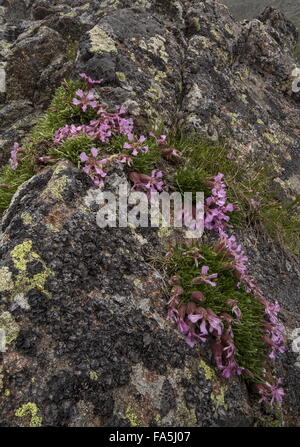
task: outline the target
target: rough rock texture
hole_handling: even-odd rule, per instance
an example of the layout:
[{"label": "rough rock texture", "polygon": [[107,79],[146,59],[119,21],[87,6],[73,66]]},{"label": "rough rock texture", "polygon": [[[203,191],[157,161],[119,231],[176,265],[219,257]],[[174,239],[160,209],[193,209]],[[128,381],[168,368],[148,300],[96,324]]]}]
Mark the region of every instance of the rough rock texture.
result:
[{"label": "rough rock texture", "polygon": [[[131,229],[101,230],[96,226],[94,195],[90,179],[71,166],[62,164],[51,170],[42,172],[21,187],[3,219],[0,249],[0,322],[9,335],[8,351],[3,354],[0,375],[0,425],[79,425],[90,426],[113,425],[252,425],[258,422],[268,424],[268,416],[256,408],[243,383],[238,380],[222,382],[210,367],[210,351],[190,350],[172,325],[166,321],[166,298],[163,293],[163,280],[144,259],[147,253],[162,251],[162,236],[154,231],[135,233]],[[166,128],[180,127],[185,131],[216,140],[224,138],[242,157],[251,151],[267,163],[270,158],[278,160],[278,181],[285,195],[295,197],[300,191],[300,147],[299,95],[292,92],[292,71],[297,64],[293,56],[297,35],[295,28],[277,10],[267,9],[260,17],[243,25],[235,22],[225,7],[217,1],[109,0],[87,2],[83,0],[45,1],[6,0],[0,7],[0,94],[1,162],[6,161],[12,143],[26,134],[50,100],[54,90],[64,78],[75,77],[81,70],[106,82],[97,89],[104,102],[125,105],[140,127],[164,124]],[[268,296],[279,301],[283,305],[282,317],[288,329],[289,349],[279,368],[287,394],[283,410],[283,425],[300,425],[299,396],[300,330],[299,285],[300,263],[268,241],[243,231],[240,236],[250,255],[253,272]],[[113,182],[125,175],[118,166],[107,178]]]}]

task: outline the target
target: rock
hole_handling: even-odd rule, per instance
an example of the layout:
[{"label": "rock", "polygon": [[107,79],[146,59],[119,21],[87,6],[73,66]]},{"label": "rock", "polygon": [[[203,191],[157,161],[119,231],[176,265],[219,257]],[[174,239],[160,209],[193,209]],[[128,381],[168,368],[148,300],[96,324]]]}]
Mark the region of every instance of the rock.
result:
[{"label": "rock", "polygon": [[[84,419],[85,409],[90,408],[86,425],[94,426],[120,423],[124,425],[150,425],[154,420],[157,425],[196,426],[204,416],[217,422],[216,408],[227,404],[218,398],[218,391],[210,392],[205,399],[199,399],[200,379],[199,373],[206,364],[197,360],[197,350],[190,350],[182,338],[167,320],[161,304],[163,282],[158,282],[155,273],[140,255],[138,234],[132,229],[101,230],[96,223],[96,213],[86,205],[92,184],[88,176],[63,161],[53,169],[40,173],[22,186],[2,220],[1,254],[0,321],[6,314],[13,325],[15,346],[9,343],[3,357],[2,372],[3,390],[10,390],[9,398],[2,399],[0,424],[14,426],[33,425],[29,416],[22,418],[16,416],[17,409],[34,401],[42,425],[71,426]],[[145,230],[142,235],[153,250],[161,250],[160,241],[156,230]],[[222,418],[240,418],[243,414],[242,406],[233,406],[227,415],[223,414]],[[232,399],[243,399],[242,385],[235,382]],[[24,208],[31,219],[25,223],[23,215]],[[109,176],[120,175],[120,171],[112,170]],[[226,384],[221,392],[224,400],[227,390]],[[202,374],[202,384],[211,382]],[[142,304],[143,299],[148,301],[147,311]],[[25,306],[19,295],[26,297]],[[122,295],[122,302],[113,298]],[[7,279],[3,282],[5,270]]]}]

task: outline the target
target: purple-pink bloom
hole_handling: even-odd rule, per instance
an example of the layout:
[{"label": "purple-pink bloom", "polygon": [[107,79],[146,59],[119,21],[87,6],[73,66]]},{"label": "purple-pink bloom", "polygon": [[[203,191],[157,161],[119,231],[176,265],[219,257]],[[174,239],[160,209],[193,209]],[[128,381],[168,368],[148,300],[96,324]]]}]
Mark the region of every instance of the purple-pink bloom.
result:
[{"label": "purple-pink bloom", "polygon": [[139,152],[146,153],[148,150],[148,146],[143,145],[143,144],[146,140],[145,136],[141,135],[137,141],[133,134],[128,134],[127,137],[129,142],[124,143],[123,148],[132,150],[131,155],[136,156],[137,156]]},{"label": "purple-pink bloom", "polygon": [[93,107],[91,108],[96,108],[98,104],[95,100],[95,97],[93,92],[91,91],[87,92],[87,93],[82,91],[81,89],[80,89],[76,91],[76,95],[81,99],[75,98],[73,99],[72,103],[75,105],[80,105],[82,110],[86,112],[88,106]]},{"label": "purple-pink bloom", "polygon": [[210,279],[214,279],[218,277],[218,274],[216,273],[208,275],[209,266],[202,266],[201,273],[202,274],[192,280],[192,284],[197,284],[203,282],[212,286],[213,287],[217,286],[216,285],[216,283],[212,281],[210,281]]},{"label": "purple-pink bloom", "polygon": [[80,159],[82,163],[85,163],[83,170],[86,173],[91,177],[97,187],[103,184],[103,179],[107,174],[103,171],[102,167],[106,164],[107,160],[107,159],[98,160],[97,158],[98,156],[98,152],[97,148],[91,148],[91,154],[90,158],[84,151],[80,155]]}]

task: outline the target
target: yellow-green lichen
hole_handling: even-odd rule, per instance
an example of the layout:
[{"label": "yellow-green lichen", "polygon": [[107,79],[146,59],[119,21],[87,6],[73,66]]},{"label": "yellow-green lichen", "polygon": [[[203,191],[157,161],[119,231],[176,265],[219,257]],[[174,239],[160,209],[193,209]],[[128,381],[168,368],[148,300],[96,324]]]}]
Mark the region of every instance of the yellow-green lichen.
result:
[{"label": "yellow-green lichen", "polygon": [[153,88],[149,88],[147,91],[147,95],[152,98],[156,100],[159,100],[161,98],[161,94],[162,92],[158,89]]},{"label": "yellow-green lichen", "polygon": [[133,284],[136,285],[134,286],[140,289],[143,289],[142,281],[141,280],[136,278],[136,279],[133,280]]},{"label": "yellow-green lichen", "polygon": [[25,225],[31,225],[33,222],[32,216],[28,213],[27,212],[23,212],[20,217],[21,217],[22,221],[24,224]]},{"label": "yellow-green lichen", "polygon": [[8,267],[4,267],[0,268],[0,292],[11,291],[13,288],[12,274],[9,270]]},{"label": "yellow-green lichen", "polygon": [[14,248],[11,253],[11,255],[14,265],[19,271],[24,272],[26,271],[27,263],[30,261],[27,258],[32,249],[32,240],[28,240],[23,242],[23,243],[16,246]]},{"label": "yellow-green lichen", "polygon": [[50,231],[54,233],[60,232],[60,229],[56,227],[52,224],[46,224],[46,228]]},{"label": "yellow-green lichen", "polygon": [[19,327],[14,318],[10,313],[6,311],[7,312],[2,312],[0,315],[0,329],[4,330],[5,336],[5,343],[8,344],[12,343],[18,336],[19,332]]},{"label": "yellow-green lichen", "polygon": [[279,142],[279,140],[271,134],[266,132],[266,133],[263,134],[263,136],[266,140],[272,144],[278,144]]},{"label": "yellow-green lichen", "polygon": [[67,58],[71,60],[75,60],[77,55],[77,53],[79,46],[79,42],[77,41],[70,41],[67,43],[66,50],[66,54]]},{"label": "yellow-green lichen", "polygon": [[216,393],[216,391],[213,391],[211,394],[211,398],[216,408],[222,407],[226,409],[227,411],[227,405],[225,401],[225,397],[226,387],[221,386]]},{"label": "yellow-green lichen", "polygon": [[124,73],[122,72],[116,72],[116,75],[118,79],[122,82],[125,82],[126,81],[126,77]]},{"label": "yellow-green lichen", "polygon": [[117,48],[116,45],[114,41],[100,26],[96,25],[89,32],[90,39],[91,43],[91,51],[94,53],[112,52],[115,53],[117,52]]},{"label": "yellow-green lichen", "polygon": [[128,406],[125,412],[125,417],[129,420],[131,427],[136,427],[140,425],[139,417],[137,415],[134,406],[130,406],[132,405]]},{"label": "yellow-green lichen", "polygon": [[3,393],[3,394],[5,397],[9,397],[11,393],[9,389],[5,389]]},{"label": "yellow-green lichen", "polygon": [[55,177],[50,180],[47,186],[43,192],[41,196],[42,199],[49,198],[54,198],[58,200],[62,200],[62,194],[67,185],[68,180],[66,176],[56,177],[55,179]]},{"label": "yellow-green lichen", "polygon": [[222,38],[219,32],[214,29],[212,29],[211,28],[210,33],[217,41],[221,41]]},{"label": "yellow-green lichen", "polygon": [[241,94],[240,97],[241,99],[244,104],[248,104],[247,96],[245,94]]},{"label": "yellow-green lichen", "polygon": [[22,418],[26,417],[30,417],[30,421],[29,423],[30,427],[37,427],[41,426],[42,422],[42,418],[38,415],[39,411],[38,406],[34,403],[30,402],[28,403],[23,405],[18,409],[16,411],[14,416]]},{"label": "yellow-green lichen", "polygon": [[100,378],[98,377],[97,373],[93,370],[92,369],[89,373],[89,376],[91,380],[96,381]]},{"label": "yellow-green lichen", "polygon": [[224,27],[228,34],[230,34],[232,37],[234,34],[233,30],[230,24],[226,23]]},{"label": "yellow-green lichen", "polygon": [[182,403],[181,403],[177,405],[176,416],[176,425],[183,427],[193,427],[197,426],[197,419],[194,407],[193,409],[189,409]]}]

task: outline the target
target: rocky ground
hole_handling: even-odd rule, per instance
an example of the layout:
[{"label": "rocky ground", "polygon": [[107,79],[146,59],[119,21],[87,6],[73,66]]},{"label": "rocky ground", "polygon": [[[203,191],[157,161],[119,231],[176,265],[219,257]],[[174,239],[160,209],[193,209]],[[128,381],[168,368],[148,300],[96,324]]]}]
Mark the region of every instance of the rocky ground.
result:
[{"label": "rocky ground", "polygon": [[[285,325],[288,348],[275,370],[283,377],[286,394],[282,410],[279,414],[258,404],[240,379],[222,380],[212,366],[210,349],[206,346],[190,349],[166,316],[165,278],[146,261],[149,253],[163,253],[164,237],[159,231],[123,229],[99,230],[96,224],[95,188],[88,176],[69,163],[61,162],[55,167],[41,171],[19,189],[3,217],[0,250],[0,324],[7,332],[9,343],[7,351],[1,354],[0,379],[0,425],[127,426],[213,426],[300,425],[299,403],[300,265],[299,258],[283,250],[274,242],[249,230],[239,230],[239,237],[250,257],[251,269],[264,293],[282,305],[281,318]],[[1,164],[7,162],[14,141],[21,141],[49,104],[55,90],[64,79],[74,79],[83,71],[96,79],[104,78],[100,97],[108,104],[122,104],[130,113],[141,130],[151,124],[152,128],[181,129],[186,135],[195,132],[198,138],[224,139],[241,160],[249,153],[266,163],[275,162],[277,169],[276,184],[280,186],[282,197],[295,199],[300,193],[300,94],[292,92],[292,71],[298,65],[293,55],[297,37],[296,28],[279,12],[269,8],[257,19],[244,24],[237,23],[220,1],[106,0],[101,1],[69,0],[59,1],[5,0],[0,3],[0,94]],[[109,173],[106,184],[111,187],[126,175],[119,166]]]}]

